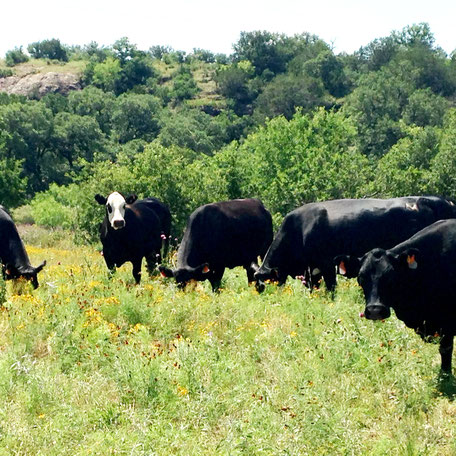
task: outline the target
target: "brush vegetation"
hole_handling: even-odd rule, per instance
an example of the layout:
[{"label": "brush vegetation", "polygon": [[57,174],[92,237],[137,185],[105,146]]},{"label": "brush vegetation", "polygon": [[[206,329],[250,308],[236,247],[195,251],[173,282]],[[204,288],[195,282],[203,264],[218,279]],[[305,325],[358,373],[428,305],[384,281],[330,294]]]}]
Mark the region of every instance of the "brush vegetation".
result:
[{"label": "brush vegetation", "polygon": [[64,94],[31,92],[28,97],[0,93],[0,204],[33,218],[40,225],[76,230],[79,240],[96,240],[98,220],[102,217],[103,207],[94,208],[93,195],[118,192],[157,197],[169,206],[173,215],[173,236],[180,238],[188,216],[200,205],[226,199],[260,197],[278,226],[286,213],[305,203],[339,198],[380,197],[432,194],[456,197],[456,162],[453,157],[456,143],[456,53],[446,54],[438,45],[428,23],[413,24],[376,39],[351,54],[336,54],[330,44],[308,32],[292,36],[264,31],[242,32],[230,55],[217,54],[197,48],[188,53],[155,44],[145,51],[124,37],[107,47],[95,44],[66,46],[56,38],[9,50],[0,64],[0,88],[8,74],[20,77],[30,73],[67,72],[80,75],[82,89]]},{"label": "brush vegetation", "polygon": [[2,284],[4,299],[0,314],[0,454],[24,455],[272,455],[451,455],[456,453],[456,406],[453,400],[456,389],[452,378],[440,378],[438,346],[426,343],[394,317],[377,324],[358,317],[365,303],[356,282],[341,280],[334,298],[323,289],[310,293],[298,280],[290,280],[282,289],[270,284],[261,296],[246,284],[245,272],[239,268],[227,272],[220,293],[213,293],[205,282],[181,291],[172,280],[144,277],[140,286],[133,285],[129,266],[123,266],[110,280],[102,257],[94,247],[74,246],[69,234],[29,229],[23,234],[33,264],[47,258],[48,264],[40,275],[40,287],[32,293],[27,285]]}]

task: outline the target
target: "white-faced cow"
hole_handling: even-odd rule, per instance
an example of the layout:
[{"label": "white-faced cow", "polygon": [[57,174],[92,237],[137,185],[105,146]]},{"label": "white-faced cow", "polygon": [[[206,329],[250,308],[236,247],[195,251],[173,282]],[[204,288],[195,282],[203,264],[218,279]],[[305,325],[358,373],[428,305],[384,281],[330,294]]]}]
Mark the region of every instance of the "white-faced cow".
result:
[{"label": "white-faced cow", "polygon": [[366,303],[364,314],[366,318],[374,320],[384,319],[390,317],[390,308],[394,309],[396,316],[426,340],[437,335],[440,339],[441,369],[446,372],[451,372],[451,366],[453,347],[453,340],[456,330],[456,220],[441,220],[425,228],[409,239],[388,250],[376,248],[370,251],[360,258],[348,256],[340,256],[335,259],[340,273],[357,278],[364,292]]},{"label": "white-faced cow", "polygon": [[46,260],[37,267],[31,266],[30,261],[22,241],[15,225],[10,216],[2,206],[0,206],[0,261],[2,264],[3,277],[6,280],[23,278],[30,281],[35,289],[39,286],[38,281],[37,274],[42,270],[46,263]]},{"label": "white-faced cow", "polygon": [[100,239],[103,245],[103,255],[107,266],[110,271],[114,272],[116,268],[129,261],[133,266],[133,276],[137,284],[140,283],[142,259],[146,258],[148,272],[152,273],[156,265],[161,262],[161,250],[163,245],[166,253],[170,233],[171,219],[170,212],[166,205],[155,198],[148,198],[138,201],[136,194],[125,198],[118,192],[113,192],[107,198],[98,194],[94,196],[98,203],[106,206],[106,215],[100,227]]},{"label": "white-faced cow", "polygon": [[253,274],[258,264],[258,256],[263,258],[272,240],[273,235],[271,215],[258,199],[239,199],[208,204],[200,207],[190,215],[184,235],[178,251],[177,269],[173,270],[163,267],[159,268],[164,277],[174,277],[178,283],[184,284],[191,280],[209,280],[214,290],[218,290],[225,268],[233,268],[237,266],[243,266],[246,270],[249,283],[254,280]]},{"label": "white-faced cow", "polygon": [[423,228],[441,219],[453,218],[456,214],[455,206],[445,198],[431,197],[408,197],[388,199],[360,199],[334,200],[307,204],[289,213],[285,218],[267,253],[264,262],[254,277],[258,280],[276,280],[282,285],[290,275],[292,277],[303,276],[307,277],[309,287],[314,286],[320,278],[324,278],[327,288],[333,290],[336,284],[336,275],[333,259],[340,254],[360,256],[375,247],[389,248],[408,238]]}]

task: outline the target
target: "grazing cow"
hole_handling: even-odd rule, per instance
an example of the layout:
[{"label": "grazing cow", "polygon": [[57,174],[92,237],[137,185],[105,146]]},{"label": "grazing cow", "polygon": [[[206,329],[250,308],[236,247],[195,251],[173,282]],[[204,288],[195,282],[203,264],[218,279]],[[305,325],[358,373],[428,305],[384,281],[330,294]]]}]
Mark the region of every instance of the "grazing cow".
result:
[{"label": "grazing cow", "polygon": [[164,277],[174,277],[178,283],[184,284],[191,280],[209,280],[213,290],[218,290],[225,268],[233,268],[237,266],[243,266],[246,270],[249,283],[254,280],[253,274],[257,266],[258,256],[263,258],[272,240],[273,235],[271,215],[258,199],[238,199],[234,200],[213,203],[201,206],[190,215],[184,235],[178,251],[177,269],[173,270],[163,267],[159,268]]},{"label": "grazing cow", "polygon": [[358,281],[364,292],[366,303],[364,314],[366,318],[373,320],[384,319],[390,317],[390,308],[394,309],[397,317],[424,338],[436,336],[440,337],[441,368],[445,372],[451,372],[451,366],[453,346],[453,338],[456,333],[456,304],[455,300],[456,278],[456,220],[441,220],[425,228],[409,239],[388,250],[376,248],[368,252],[361,258],[340,255],[336,260],[340,273],[353,277],[358,276]]},{"label": "grazing cow", "polygon": [[133,266],[133,276],[137,284],[140,283],[142,259],[146,258],[148,270],[151,274],[156,264],[161,262],[161,249],[163,244],[166,252],[170,232],[171,218],[169,210],[166,205],[154,198],[147,198],[143,200],[137,200],[137,195],[131,195],[125,199],[119,192],[113,192],[107,198],[98,194],[94,196],[98,203],[106,206],[106,215],[100,227],[100,239],[103,245],[103,254],[108,270],[113,271],[129,260]]},{"label": "grazing cow", "polygon": [[39,286],[37,276],[46,264],[46,260],[37,267],[31,266],[30,261],[22,241],[19,235],[16,227],[10,216],[2,206],[0,206],[0,261],[2,265],[3,276],[5,280],[24,278],[30,281],[35,289]]},{"label": "grazing cow", "polygon": [[288,277],[305,276],[311,288],[323,276],[328,290],[334,290],[336,283],[336,275],[333,260],[339,253],[360,256],[375,247],[389,248],[408,238],[423,228],[438,220],[455,217],[456,209],[453,203],[438,197],[404,197],[389,199],[358,199],[336,200],[307,204],[289,213],[285,218],[266,255],[264,262],[255,275],[256,279],[261,281],[267,279],[276,280],[282,285]]}]

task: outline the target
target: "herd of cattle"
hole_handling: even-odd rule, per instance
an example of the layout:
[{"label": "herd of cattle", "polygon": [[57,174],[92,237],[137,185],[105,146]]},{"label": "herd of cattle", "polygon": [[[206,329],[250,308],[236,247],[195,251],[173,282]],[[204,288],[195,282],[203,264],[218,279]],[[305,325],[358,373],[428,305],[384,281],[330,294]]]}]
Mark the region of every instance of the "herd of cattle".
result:
[{"label": "herd of cattle", "polygon": [[[451,372],[453,341],[456,330],[456,309],[454,293],[456,289],[456,206],[452,201],[434,196],[382,199],[336,200],[306,204],[288,214],[274,238],[271,215],[258,199],[241,199],[207,204],[196,209],[190,216],[178,250],[176,270],[161,266],[162,256],[167,254],[172,214],[167,206],[155,198],[138,199],[134,194],[125,198],[117,191],[107,197],[96,195],[95,200],[107,209],[100,227],[100,238],[107,267],[111,272],[126,262],[132,262],[135,282],[140,283],[142,258],[146,259],[148,272],[152,272],[157,266],[164,277],[172,277],[183,286],[190,280],[209,280],[214,291],[218,289],[225,269],[240,266],[245,268],[249,282],[255,282],[258,291],[263,291],[266,280],[284,284],[288,277],[301,277],[310,288],[317,287],[322,279],[330,291],[335,290],[337,273],[350,278],[357,278],[366,299],[365,317],[374,320],[389,318],[392,307],[398,318],[424,338],[438,336],[440,340],[441,367],[444,372]],[[0,259],[5,279],[25,278],[31,281],[34,287],[38,286],[37,274],[46,265],[32,266],[13,221],[7,212],[0,206]]]}]

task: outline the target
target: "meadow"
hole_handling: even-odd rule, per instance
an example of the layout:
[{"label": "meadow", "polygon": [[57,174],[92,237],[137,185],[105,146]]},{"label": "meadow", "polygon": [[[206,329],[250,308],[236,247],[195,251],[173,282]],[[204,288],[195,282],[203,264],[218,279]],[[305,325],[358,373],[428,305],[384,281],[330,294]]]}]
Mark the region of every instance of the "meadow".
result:
[{"label": "meadow", "polygon": [[323,289],[311,293],[297,280],[289,280],[283,288],[269,285],[261,296],[248,285],[242,268],[226,272],[221,292],[213,294],[208,283],[195,284],[182,291],[173,282],[157,276],[150,279],[145,273],[140,286],[134,286],[130,265],[125,265],[110,279],[98,246],[76,246],[67,233],[29,230],[22,232],[33,265],[45,259],[49,262],[40,275],[40,287],[33,292],[28,285],[2,284],[3,302],[0,308],[0,455],[362,455],[452,455],[456,453],[456,389],[454,379],[439,376],[440,358],[437,344],[426,344],[394,316],[383,322],[372,322],[359,317],[364,301],[356,282],[341,279],[334,298]]}]

